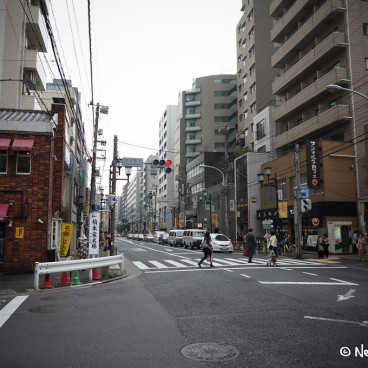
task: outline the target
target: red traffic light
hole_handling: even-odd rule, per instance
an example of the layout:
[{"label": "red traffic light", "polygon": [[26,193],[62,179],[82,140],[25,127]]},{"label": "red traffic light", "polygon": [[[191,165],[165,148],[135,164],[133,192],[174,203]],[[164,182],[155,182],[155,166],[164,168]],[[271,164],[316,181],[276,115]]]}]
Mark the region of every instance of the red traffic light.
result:
[{"label": "red traffic light", "polygon": [[172,160],[168,159],[165,161],[165,165],[167,166],[171,166],[172,164]]}]

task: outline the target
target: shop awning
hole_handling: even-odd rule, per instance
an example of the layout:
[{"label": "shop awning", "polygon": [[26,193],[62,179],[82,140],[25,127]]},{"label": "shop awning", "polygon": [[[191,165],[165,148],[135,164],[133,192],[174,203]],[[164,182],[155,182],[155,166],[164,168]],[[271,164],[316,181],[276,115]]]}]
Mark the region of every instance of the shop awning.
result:
[{"label": "shop awning", "polygon": [[13,151],[31,151],[33,147],[34,143],[34,139],[14,139],[13,143],[11,147]]},{"label": "shop awning", "polygon": [[9,204],[0,204],[0,222],[4,222],[6,218],[8,212],[9,206]]},{"label": "shop awning", "polygon": [[0,138],[0,150],[8,150],[8,147],[9,149],[11,139],[9,138]]}]

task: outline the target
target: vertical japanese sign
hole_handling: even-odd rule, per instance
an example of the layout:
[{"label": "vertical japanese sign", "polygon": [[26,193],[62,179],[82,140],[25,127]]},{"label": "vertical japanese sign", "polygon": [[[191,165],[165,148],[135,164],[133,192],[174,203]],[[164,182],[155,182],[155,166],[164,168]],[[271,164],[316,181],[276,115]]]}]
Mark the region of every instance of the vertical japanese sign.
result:
[{"label": "vertical japanese sign", "polygon": [[286,201],[279,201],[278,204],[279,217],[280,219],[284,219],[288,218],[288,202]]},{"label": "vertical japanese sign", "polygon": [[70,245],[72,235],[73,231],[73,224],[64,223],[62,224],[61,233],[61,242],[60,253],[60,257],[66,257],[68,253]]},{"label": "vertical japanese sign", "polygon": [[310,188],[315,189],[320,187],[320,176],[319,153],[319,147],[318,142],[314,141],[308,141],[306,145],[306,152],[307,174],[307,183]]},{"label": "vertical japanese sign", "polygon": [[98,255],[99,253],[99,236],[100,216],[100,212],[96,211],[90,213],[89,222],[89,255]]}]

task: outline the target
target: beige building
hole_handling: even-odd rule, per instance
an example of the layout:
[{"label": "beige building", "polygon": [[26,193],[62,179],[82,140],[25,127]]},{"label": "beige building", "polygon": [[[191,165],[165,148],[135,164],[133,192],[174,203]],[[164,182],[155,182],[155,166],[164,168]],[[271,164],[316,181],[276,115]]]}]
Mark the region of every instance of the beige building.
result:
[{"label": "beige building", "polygon": [[46,63],[41,54],[47,52],[47,32],[39,4],[40,0],[22,1],[2,1],[0,4],[0,61],[0,108],[10,108],[30,110],[42,110],[38,97],[38,92],[46,90]]},{"label": "beige building", "polygon": [[[270,13],[274,22],[271,34],[271,40],[279,48],[272,56],[272,67],[279,71],[276,79],[272,84],[272,92],[276,96],[277,106],[273,112],[275,135],[272,147],[277,150],[278,157],[295,150],[295,145],[299,144],[302,153],[309,141],[318,142],[318,149],[320,176],[319,196],[312,199],[314,209],[318,208],[324,203],[325,212],[312,213],[322,221],[322,228],[326,228],[326,224],[336,213],[333,206],[329,205],[337,201],[340,207],[354,205],[354,211],[345,212],[350,218],[353,227],[366,231],[368,201],[366,139],[367,124],[366,115],[367,111],[368,53],[368,2],[361,0],[354,1],[330,0],[323,1],[301,0],[273,0],[270,6]],[[326,87],[331,84],[343,87],[342,90],[329,91]],[[307,161],[301,157],[300,165],[302,173],[306,171]],[[279,166],[278,173],[286,171]],[[330,149],[332,142],[335,149]],[[290,166],[290,161],[284,165]],[[351,90],[362,94],[352,93]]]},{"label": "beige building", "polygon": [[254,1],[256,0],[242,0],[242,15],[240,20],[237,25],[236,33],[237,49],[237,98],[238,120],[238,141],[241,146],[247,146],[252,149],[255,137],[253,133],[256,129],[254,119],[257,114],[268,106],[274,105],[271,84],[274,79],[275,71],[271,67],[271,57],[275,49],[273,44],[270,39],[270,33],[272,26],[272,19],[269,13],[270,0]]}]

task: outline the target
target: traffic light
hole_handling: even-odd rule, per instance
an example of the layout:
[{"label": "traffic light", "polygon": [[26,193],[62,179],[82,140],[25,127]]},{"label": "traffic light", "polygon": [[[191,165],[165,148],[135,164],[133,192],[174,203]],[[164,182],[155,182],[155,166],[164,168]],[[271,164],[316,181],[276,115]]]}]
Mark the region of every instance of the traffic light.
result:
[{"label": "traffic light", "polygon": [[172,163],[172,160],[166,159],[167,160],[163,159],[160,160],[156,159],[152,161],[151,170],[152,172],[152,169],[164,169],[166,174],[171,173],[172,169],[171,167]]},{"label": "traffic light", "polygon": [[165,161],[165,173],[169,174],[170,172],[171,174],[172,168],[171,169],[172,161],[168,159],[166,160]]},{"label": "traffic light", "polygon": [[310,199],[301,199],[301,212],[304,213],[305,213],[311,210],[312,208],[312,203]]}]

